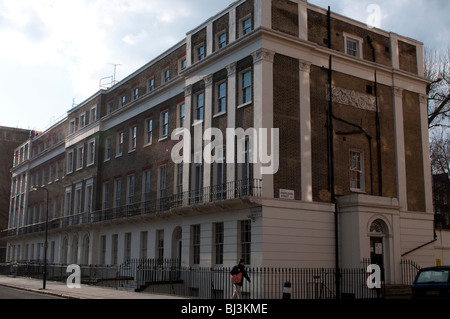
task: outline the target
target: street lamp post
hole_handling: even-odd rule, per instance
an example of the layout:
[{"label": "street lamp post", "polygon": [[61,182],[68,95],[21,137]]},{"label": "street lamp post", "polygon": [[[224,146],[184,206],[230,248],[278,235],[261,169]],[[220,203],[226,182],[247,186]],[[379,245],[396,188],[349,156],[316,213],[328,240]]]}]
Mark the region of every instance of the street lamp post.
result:
[{"label": "street lamp post", "polygon": [[41,289],[45,290],[46,288],[47,265],[47,259],[48,239],[48,226],[49,212],[48,208],[49,202],[49,192],[47,188],[40,186],[35,186],[31,189],[34,191],[41,189],[45,190],[47,195],[46,202],[46,211],[45,232],[44,253],[44,262],[43,283],[43,288]]}]

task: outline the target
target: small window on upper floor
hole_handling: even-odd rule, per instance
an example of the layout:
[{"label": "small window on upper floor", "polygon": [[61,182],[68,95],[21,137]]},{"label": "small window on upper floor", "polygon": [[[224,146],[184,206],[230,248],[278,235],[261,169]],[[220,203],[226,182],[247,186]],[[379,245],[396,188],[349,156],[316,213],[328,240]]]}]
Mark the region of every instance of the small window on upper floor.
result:
[{"label": "small window on upper floor", "polygon": [[252,18],[251,16],[247,16],[240,20],[240,27],[241,27],[240,31],[240,35],[243,36],[251,32],[252,30]]},{"label": "small window on upper floor", "polygon": [[76,130],[76,120],[74,119],[70,121],[69,126],[69,134],[73,134]]},{"label": "small window on upper floor", "polygon": [[123,95],[120,100],[121,106],[125,106],[126,102],[126,97],[127,96]]},{"label": "small window on upper floor", "polygon": [[161,138],[167,137],[169,132],[169,111],[164,111],[161,113],[160,122],[161,123],[160,126],[161,126],[160,130],[160,134]]},{"label": "small window on upper floor", "polygon": [[155,78],[153,77],[149,79],[149,91],[153,91],[155,88]]},{"label": "small window on upper floor", "polygon": [[216,44],[217,42],[217,49],[221,49],[225,47],[227,44],[227,35],[226,31],[222,32],[217,35]]},{"label": "small window on upper floor", "polygon": [[187,61],[185,56],[183,56],[183,57],[179,59],[178,64],[178,68],[179,72],[180,72],[186,69],[187,65]]},{"label": "small window on upper floor", "polygon": [[363,39],[355,36],[344,33],[345,53],[351,56],[357,57],[358,58],[362,58],[363,54],[362,53],[362,49]]},{"label": "small window on upper floor", "polygon": [[95,106],[90,109],[90,123],[91,123],[97,120],[98,119],[97,106],[96,104]]},{"label": "small window on upper floor", "polygon": [[81,114],[80,116],[79,125],[80,123],[80,128],[83,128],[86,124],[86,116],[85,114]]},{"label": "small window on upper floor", "polygon": [[355,150],[351,150],[350,153],[349,167],[350,183],[350,190],[356,192],[365,192],[365,185],[364,162],[364,153],[360,151]]},{"label": "small window on upper floor", "polygon": [[195,60],[196,62],[202,60],[206,57],[206,51],[205,44],[199,44],[195,49]]},{"label": "small window on upper floor", "polygon": [[240,75],[239,81],[240,81],[239,101],[239,105],[244,105],[249,103],[252,102],[253,97],[252,88],[253,78],[251,69],[248,69],[241,72]]},{"label": "small window on upper floor", "polygon": [[164,70],[163,73],[163,82],[166,83],[170,81],[170,69],[168,68]]}]

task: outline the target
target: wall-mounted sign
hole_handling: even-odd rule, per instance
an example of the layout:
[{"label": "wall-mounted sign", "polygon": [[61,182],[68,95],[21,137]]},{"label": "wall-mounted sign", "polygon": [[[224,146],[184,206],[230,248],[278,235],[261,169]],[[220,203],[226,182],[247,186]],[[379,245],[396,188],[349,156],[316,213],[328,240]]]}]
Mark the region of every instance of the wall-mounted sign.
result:
[{"label": "wall-mounted sign", "polygon": [[295,194],[294,190],[280,189],[279,190],[279,198],[286,199],[295,199]]}]

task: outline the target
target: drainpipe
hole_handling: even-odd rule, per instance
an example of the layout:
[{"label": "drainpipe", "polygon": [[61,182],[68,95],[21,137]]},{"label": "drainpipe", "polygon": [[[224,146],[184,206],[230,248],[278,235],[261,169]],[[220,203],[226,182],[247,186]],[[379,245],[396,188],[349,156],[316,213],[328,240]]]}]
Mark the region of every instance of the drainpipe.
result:
[{"label": "drainpipe", "polygon": [[[329,93],[328,124],[329,158],[329,178],[331,201],[334,205],[335,241],[335,269],[336,273],[335,277],[336,295],[336,299],[341,299],[340,282],[340,277],[339,240],[339,232],[338,221],[339,223],[338,207],[335,193],[334,170],[334,147],[333,124],[333,106],[332,83],[332,55],[330,54],[329,58],[328,77]],[[332,49],[331,36],[331,9],[329,5],[327,15],[328,48]]]},{"label": "drainpipe", "polygon": [[[379,109],[378,86],[377,76],[377,72],[375,69],[374,80],[374,90],[376,101],[376,132],[377,150],[378,172],[378,194],[380,197],[383,196],[382,170],[381,157],[381,131],[380,126]],[[376,52],[372,42],[373,42],[370,36],[367,36],[368,42],[372,49],[373,55],[373,62],[376,63]]]}]

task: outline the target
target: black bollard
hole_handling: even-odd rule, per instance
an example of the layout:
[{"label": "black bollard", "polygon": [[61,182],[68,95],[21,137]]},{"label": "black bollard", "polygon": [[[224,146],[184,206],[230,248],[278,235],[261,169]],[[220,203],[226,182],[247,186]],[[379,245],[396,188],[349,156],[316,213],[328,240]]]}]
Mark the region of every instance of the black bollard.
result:
[{"label": "black bollard", "polygon": [[291,299],[291,284],[290,282],[286,282],[284,283],[283,292],[283,299]]}]

